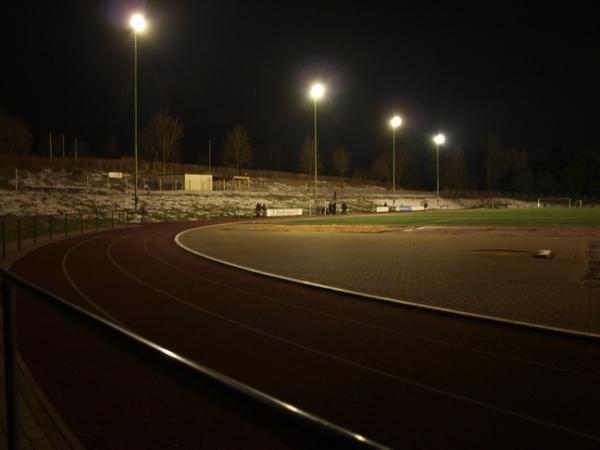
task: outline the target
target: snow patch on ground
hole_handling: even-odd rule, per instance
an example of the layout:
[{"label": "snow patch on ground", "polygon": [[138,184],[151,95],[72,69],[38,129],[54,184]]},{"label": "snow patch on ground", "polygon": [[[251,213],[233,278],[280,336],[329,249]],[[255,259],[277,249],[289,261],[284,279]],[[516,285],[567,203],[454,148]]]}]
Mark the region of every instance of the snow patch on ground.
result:
[{"label": "snow patch on ground", "polygon": [[[109,215],[111,210],[134,209],[132,182],[128,179],[107,181],[106,173],[58,172],[44,170],[39,172],[20,171],[17,190],[13,179],[8,182],[9,189],[0,190],[0,216],[22,216],[84,213],[89,214],[99,209],[101,215]],[[303,208],[305,212],[314,210],[314,185],[306,179],[287,179],[253,178],[250,190],[234,191],[229,190],[206,192],[162,191],[138,188],[139,207],[158,216],[165,213],[181,217],[248,216],[254,213],[257,202],[271,208]],[[318,194],[321,199],[318,206],[325,206],[334,199],[340,208],[345,201],[349,212],[371,212],[378,206],[422,206],[426,200],[430,208],[445,208],[449,209],[464,208],[493,207],[499,204],[511,207],[533,207],[535,203],[506,199],[442,199],[438,202],[433,193],[397,190],[395,199],[388,190],[380,186],[358,185],[339,182],[335,183],[323,180],[320,184]],[[140,185],[144,185],[144,179],[140,176]]]}]

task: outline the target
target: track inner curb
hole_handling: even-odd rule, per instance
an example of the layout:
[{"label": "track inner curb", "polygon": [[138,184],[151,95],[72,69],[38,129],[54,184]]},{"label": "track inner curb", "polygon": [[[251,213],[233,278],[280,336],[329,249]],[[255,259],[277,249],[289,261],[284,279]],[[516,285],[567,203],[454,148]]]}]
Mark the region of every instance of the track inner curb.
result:
[{"label": "track inner curb", "polygon": [[600,340],[600,334],[568,328],[558,327],[531,322],[515,320],[465,311],[429,305],[408,300],[400,299],[351,290],[338,287],[274,273],[235,263],[208,255],[188,246],[181,241],[181,237],[185,234],[200,230],[237,224],[242,224],[247,222],[216,224],[191,228],[180,232],[174,237],[174,242],[185,251],[211,261],[255,274],[315,288],[322,289],[353,296],[372,301],[378,301],[450,315],[495,323],[503,325],[514,326],[527,329],[589,339]]}]

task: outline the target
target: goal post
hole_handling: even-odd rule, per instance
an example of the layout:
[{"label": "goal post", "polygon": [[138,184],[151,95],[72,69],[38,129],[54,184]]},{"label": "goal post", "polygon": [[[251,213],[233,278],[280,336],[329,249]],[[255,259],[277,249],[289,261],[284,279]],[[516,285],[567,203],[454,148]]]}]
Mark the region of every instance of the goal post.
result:
[{"label": "goal post", "polygon": [[561,208],[572,208],[572,199],[568,197],[541,197],[537,199],[537,208],[546,208],[550,207]]}]

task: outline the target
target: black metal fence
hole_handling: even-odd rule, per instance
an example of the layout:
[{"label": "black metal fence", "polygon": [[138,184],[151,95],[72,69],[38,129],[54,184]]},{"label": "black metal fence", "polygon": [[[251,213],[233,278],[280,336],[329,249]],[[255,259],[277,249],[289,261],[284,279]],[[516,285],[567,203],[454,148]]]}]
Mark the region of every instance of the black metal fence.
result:
[{"label": "black metal fence", "polygon": [[193,211],[176,209],[138,210],[118,209],[104,210],[98,209],[92,212],[86,212],[44,215],[38,215],[19,217],[5,217],[0,219],[0,255],[2,259],[6,259],[8,245],[12,243],[16,251],[21,251],[25,243],[36,246],[41,242],[51,241],[60,235],[66,237],[91,231],[99,231],[103,229],[111,229],[156,222],[162,222],[219,219],[224,217],[199,215]]}]

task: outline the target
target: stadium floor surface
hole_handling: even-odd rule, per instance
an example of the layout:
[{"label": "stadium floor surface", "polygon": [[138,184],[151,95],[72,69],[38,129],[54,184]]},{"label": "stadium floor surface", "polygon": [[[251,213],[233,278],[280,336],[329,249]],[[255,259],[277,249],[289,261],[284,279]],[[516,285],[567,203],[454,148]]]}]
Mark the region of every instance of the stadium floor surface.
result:
[{"label": "stadium floor surface", "polygon": [[[210,262],[185,252],[174,243],[173,236],[193,223],[145,226],[68,239],[45,246],[19,259],[10,269],[26,279],[89,310],[113,320],[171,350],[383,444],[396,448],[597,448],[600,443],[596,415],[600,394],[600,349],[596,340],[568,337],[385,304],[361,301],[349,296],[258,276]],[[309,437],[266,414],[261,414],[209,383],[196,381],[194,385],[168,370],[156,368],[115,343],[56,313],[53,309],[20,294],[17,313],[19,349],[36,380],[86,448],[285,448],[316,447]]]}]

